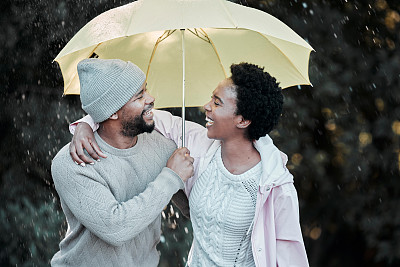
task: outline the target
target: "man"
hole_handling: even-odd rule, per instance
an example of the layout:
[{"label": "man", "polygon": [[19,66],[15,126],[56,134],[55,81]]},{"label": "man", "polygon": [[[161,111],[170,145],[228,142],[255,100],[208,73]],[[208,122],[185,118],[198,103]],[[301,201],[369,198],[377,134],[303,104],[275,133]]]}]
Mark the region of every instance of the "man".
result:
[{"label": "man", "polygon": [[175,193],[184,187],[184,182],[193,175],[193,158],[189,156],[189,151],[185,148],[175,150],[175,144],[154,131],[153,112],[154,98],[147,93],[144,74],[134,63],[118,60],[87,59],[78,63],[78,74],[80,79],[82,108],[100,125],[94,139],[108,157],[84,168],[71,160],[68,145],[62,148],[53,160],[51,170],[55,186],[60,198],[62,207],[68,221],[68,229],[65,237],[60,244],[60,249],[54,256],[51,262],[51,266],[158,266],[159,257],[156,246],[160,239],[161,223],[160,214]]}]

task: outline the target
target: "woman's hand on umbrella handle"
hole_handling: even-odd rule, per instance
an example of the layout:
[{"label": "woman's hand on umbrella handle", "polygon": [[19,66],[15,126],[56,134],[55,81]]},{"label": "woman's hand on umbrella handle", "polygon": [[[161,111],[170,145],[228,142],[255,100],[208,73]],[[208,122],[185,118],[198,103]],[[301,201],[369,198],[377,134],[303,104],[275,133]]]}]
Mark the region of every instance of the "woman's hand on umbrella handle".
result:
[{"label": "woman's hand on umbrella handle", "polygon": [[89,157],[85,155],[84,150],[86,150],[91,157],[96,161],[100,160],[100,157],[106,158],[107,156],[102,152],[97,143],[94,136],[92,128],[85,122],[80,122],[77,126],[73,137],[69,147],[70,154],[74,162],[84,167],[86,163],[90,164],[94,164],[94,161]]}]

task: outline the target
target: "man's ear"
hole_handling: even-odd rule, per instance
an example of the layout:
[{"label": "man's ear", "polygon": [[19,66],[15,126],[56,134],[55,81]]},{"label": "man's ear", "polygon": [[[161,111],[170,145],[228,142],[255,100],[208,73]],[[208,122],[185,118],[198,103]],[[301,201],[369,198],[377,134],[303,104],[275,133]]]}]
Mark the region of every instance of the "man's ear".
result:
[{"label": "man's ear", "polygon": [[244,119],[241,115],[239,119],[239,123],[238,121],[237,126],[238,128],[242,128],[242,129],[246,128],[251,124],[251,120],[248,120]]},{"label": "man's ear", "polygon": [[111,115],[109,119],[114,120],[118,119],[119,118],[117,113],[115,113]]}]

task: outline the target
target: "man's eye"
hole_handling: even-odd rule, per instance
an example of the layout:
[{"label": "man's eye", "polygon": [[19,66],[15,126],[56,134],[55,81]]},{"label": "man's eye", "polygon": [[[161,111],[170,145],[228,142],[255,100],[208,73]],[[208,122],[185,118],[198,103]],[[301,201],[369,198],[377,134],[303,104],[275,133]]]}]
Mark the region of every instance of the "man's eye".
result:
[{"label": "man's eye", "polygon": [[221,104],[217,101],[214,101],[214,103],[217,107],[218,106]]}]

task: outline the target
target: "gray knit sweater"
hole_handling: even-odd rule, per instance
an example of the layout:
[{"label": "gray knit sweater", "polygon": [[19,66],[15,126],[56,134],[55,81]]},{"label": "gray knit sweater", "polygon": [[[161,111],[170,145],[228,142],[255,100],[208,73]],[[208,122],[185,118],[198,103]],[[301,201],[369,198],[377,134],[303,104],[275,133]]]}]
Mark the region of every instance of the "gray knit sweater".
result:
[{"label": "gray knit sweater", "polygon": [[109,156],[94,164],[83,167],[75,164],[69,154],[68,144],[62,148],[53,160],[51,170],[56,189],[60,197],[62,207],[68,223],[68,229],[65,237],[59,245],[60,249],[54,256],[51,262],[51,266],[157,266],[159,257],[156,247],[159,241],[161,232],[161,212],[171,199],[172,195],[184,186],[182,181],[177,174],[165,166],[169,157],[176,147],[174,143],[153,130],[153,134],[139,134],[137,143],[134,147],[127,149],[117,149],[109,145],[95,133],[96,140],[103,151]]}]

